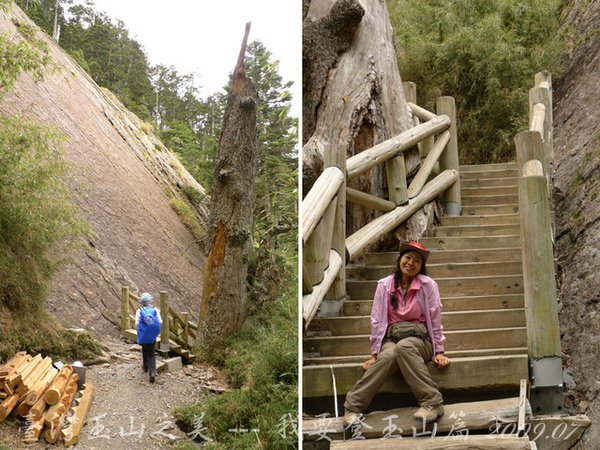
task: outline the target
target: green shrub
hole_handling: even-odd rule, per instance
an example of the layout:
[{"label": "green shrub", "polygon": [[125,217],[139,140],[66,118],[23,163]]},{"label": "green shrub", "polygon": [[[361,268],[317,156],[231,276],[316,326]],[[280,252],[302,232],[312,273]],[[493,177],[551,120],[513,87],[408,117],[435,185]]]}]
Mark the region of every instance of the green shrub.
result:
[{"label": "green shrub", "polygon": [[[189,434],[198,426],[199,417],[204,428],[203,434],[216,441],[203,448],[212,449],[247,449],[260,448],[289,449],[297,447],[297,398],[298,394],[297,347],[297,298],[295,285],[284,289],[277,301],[263,308],[247,321],[242,329],[231,338],[223,351],[223,364],[232,390],[217,396],[208,397],[202,404],[176,409],[174,413],[180,427]],[[259,430],[256,432],[236,433],[229,430],[236,429]]]},{"label": "green shrub", "polygon": [[201,243],[204,241],[205,235],[205,231],[202,227],[195,211],[191,205],[185,201],[177,198],[172,198],[169,203],[172,208],[178,215],[184,224],[192,233],[197,241]]},{"label": "green shrub", "polygon": [[401,0],[388,3],[397,42],[399,68],[404,81],[414,81],[417,85],[418,104],[433,111],[436,97],[446,95],[456,97],[458,139],[461,164],[499,162],[514,160],[513,136],[528,127],[528,91],[533,85],[533,77],[538,71],[549,70],[556,76],[560,68],[560,59],[565,47],[564,38],[558,28],[561,0],[438,0],[424,2],[420,0]]},{"label": "green shrub", "polygon": [[61,139],[57,133],[47,128],[22,119],[0,117],[0,302],[13,310],[36,312],[41,306],[50,281],[56,270],[65,259],[70,238],[80,235],[86,228],[77,218],[77,211],[62,181],[68,167],[59,148]]},{"label": "green shrub", "polygon": [[184,185],[182,189],[182,190],[188,199],[194,204],[200,204],[204,197],[202,193],[197,189],[194,187],[190,185]]}]

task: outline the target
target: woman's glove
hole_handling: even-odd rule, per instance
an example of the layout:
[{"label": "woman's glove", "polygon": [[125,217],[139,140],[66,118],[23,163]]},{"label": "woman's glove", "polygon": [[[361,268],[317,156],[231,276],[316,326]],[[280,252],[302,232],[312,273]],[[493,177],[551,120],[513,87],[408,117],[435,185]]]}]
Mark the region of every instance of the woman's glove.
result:
[{"label": "woman's glove", "polygon": [[439,353],[435,355],[434,359],[433,359],[439,369],[440,369],[444,368],[450,364],[450,360],[441,353]]},{"label": "woman's glove", "polygon": [[377,357],[375,356],[377,355],[372,355],[371,358],[370,358],[362,364],[362,367],[363,371],[367,371],[375,362]]}]

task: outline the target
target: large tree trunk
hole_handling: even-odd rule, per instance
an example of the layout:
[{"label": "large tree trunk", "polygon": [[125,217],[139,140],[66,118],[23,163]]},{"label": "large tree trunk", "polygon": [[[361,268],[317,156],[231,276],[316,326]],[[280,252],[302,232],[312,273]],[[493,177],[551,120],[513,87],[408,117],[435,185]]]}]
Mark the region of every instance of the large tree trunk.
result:
[{"label": "large tree trunk", "polygon": [[198,341],[206,356],[212,357],[223,339],[239,329],[246,316],[248,254],[250,250],[256,158],[258,145],[257,116],[258,92],[245,72],[244,58],[250,24],[247,24],[244,39],[232,81],[232,89],[228,99],[219,146],[218,162],[214,174],[211,198],[210,222],[206,242],[210,244],[205,265],[202,299],[200,308]]},{"label": "large tree trunk", "polygon": [[[412,119],[408,110],[398,69],[393,42],[393,35],[385,0],[313,0],[303,3],[305,17],[303,27],[303,193],[307,193],[322,169],[323,149],[329,142],[345,145],[347,157],[353,156],[412,127]],[[382,197],[386,196],[384,168],[378,167],[349,182],[350,187]],[[371,220],[375,213],[362,207],[349,204],[347,211],[347,233],[352,233]],[[420,164],[418,150],[404,152],[407,174],[413,174]]]}]

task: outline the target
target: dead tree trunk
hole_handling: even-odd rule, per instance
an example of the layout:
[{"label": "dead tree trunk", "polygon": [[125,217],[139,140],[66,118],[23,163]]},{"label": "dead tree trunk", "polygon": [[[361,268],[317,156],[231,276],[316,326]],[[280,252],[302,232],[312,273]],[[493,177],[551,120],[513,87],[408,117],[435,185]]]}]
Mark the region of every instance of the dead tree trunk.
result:
[{"label": "dead tree trunk", "polygon": [[[393,43],[393,35],[385,0],[313,0],[303,3],[304,22],[303,27],[303,191],[305,195],[322,169],[324,145],[333,143],[345,145],[348,158],[413,126],[404,95]],[[377,168],[351,181],[349,187],[380,196],[385,196],[384,168]],[[371,220],[375,212],[349,203],[347,213],[347,232],[351,233]],[[409,151],[404,153],[407,173],[412,175],[420,163],[418,151]]]},{"label": "dead tree trunk", "polygon": [[257,115],[258,93],[245,71],[244,59],[250,24],[248,23],[237,63],[233,75],[231,92],[228,98],[219,146],[218,160],[213,179],[211,199],[210,223],[207,235],[208,253],[205,264],[202,296],[200,309],[198,342],[208,358],[212,357],[223,339],[239,329],[246,315],[248,257],[250,249],[257,148],[258,144]]}]

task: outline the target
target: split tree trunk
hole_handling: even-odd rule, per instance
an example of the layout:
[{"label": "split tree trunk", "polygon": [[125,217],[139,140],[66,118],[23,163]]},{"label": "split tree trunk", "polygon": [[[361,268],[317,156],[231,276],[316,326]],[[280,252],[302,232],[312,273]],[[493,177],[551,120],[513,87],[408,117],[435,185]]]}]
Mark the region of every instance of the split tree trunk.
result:
[{"label": "split tree trunk", "polygon": [[[347,157],[353,156],[412,127],[412,120],[406,103],[393,44],[393,35],[385,0],[313,0],[303,2],[304,21],[303,26],[303,193],[306,194],[323,168],[323,147],[329,144],[342,144],[346,149]],[[387,197],[384,175],[386,167],[377,167],[351,181],[349,187],[381,197]],[[373,219],[376,213],[372,210],[353,204],[348,204],[346,234],[350,234]],[[414,174],[420,164],[417,148],[404,152],[407,175]]]},{"label": "split tree trunk", "polygon": [[213,357],[223,339],[239,329],[246,316],[248,255],[250,250],[257,149],[258,145],[257,116],[258,93],[245,71],[244,59],[250,24],[248,23],[236,67],[233,76],[231,92],[228,99],[219,146],[218,161],[213,177],[210,218],[207,240],[209,247],[204,269],[203,290],[200,308],[198,342],[207,357]]}]

